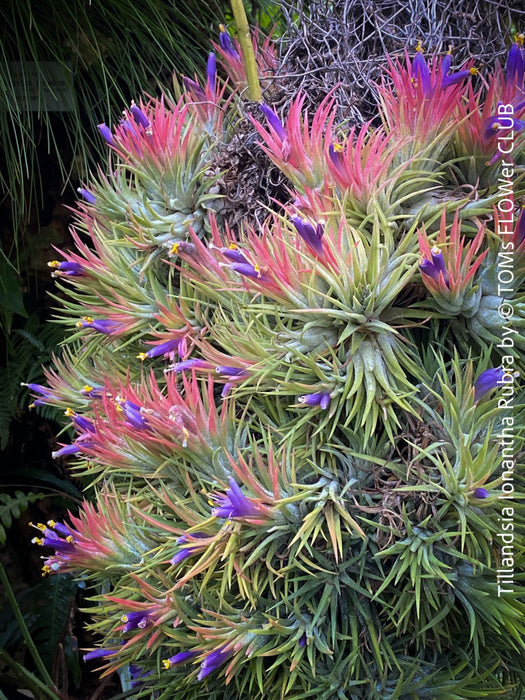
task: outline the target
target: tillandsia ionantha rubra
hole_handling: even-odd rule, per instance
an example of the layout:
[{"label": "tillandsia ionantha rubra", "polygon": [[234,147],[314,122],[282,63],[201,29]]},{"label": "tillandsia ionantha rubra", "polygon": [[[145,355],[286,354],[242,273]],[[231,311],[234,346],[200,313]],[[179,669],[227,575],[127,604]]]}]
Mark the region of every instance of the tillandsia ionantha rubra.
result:
[{"label": "tillandsia ionantha rubra", "polygon": [[[126,668],[136,698],[236,700],[434,698],[507,696],[525,682],[521,664],[525,636],[522,551],[517,540],[525,531],[518,467],[524,455],[517,427],[525,417],[518,373],[524,371],[521,334],[525,322],[523,185],[515,173],[524,156],[519,138],[513,154],[514,172],[494,159],[478,180],[478,156],[492,160],[491,143],[507,127],[496,119],[499,102],[512,104],[518,121],[523,107],[523,42],[519,37],[511,48],[505,71],[486,76],[479,88],[472,61],[453,71],[451,53],[426,57],[420,44],[402,60],[389,57],[375,123],[353,128],[336,122],[337,106],[329,94],[309,116],[300,93],[287,104],[274,104],[280,66],[276,47],[266,38],[258,51],[264,100],[258,107],[245,102],[246,76],[239,43],[221,26],[216,55],[208,55],[205,79],[183,79],[180,100],[166,96],[134,102],[116,127],[100,126],[111,153],[111,170],[83,186],[70,249],[49,264],[61,291],[59,320],[71,330],[64,352],[46,372],[47,385],[29,384],[36,408],[45,403],[64,412],[73,435],[56,450],[91,486],[92,499],[62,521],[39,525],[45,573],[72,571],[89,582],[92,647],[83,657],[107,674]],[[249,148],[261,148],[287,178],[288,196],[268,207],[267,217],[231,224],[220,203],[230,195],[217,185],[227,155],[245,135]],[[224,85],[217,59],[231,81]],[[474,167],[467,149],[476,144]]]}]

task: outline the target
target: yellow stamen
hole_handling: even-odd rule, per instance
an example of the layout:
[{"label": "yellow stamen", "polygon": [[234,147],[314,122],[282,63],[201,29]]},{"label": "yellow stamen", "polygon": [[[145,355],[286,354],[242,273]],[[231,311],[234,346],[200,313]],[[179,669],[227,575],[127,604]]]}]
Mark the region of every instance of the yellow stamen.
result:
[{"label": "yellow stamen", "polygon": [[66,417],[74,417],[76,414],[74,410],[69,407],[68,407],[64,413]]},{"label": "yellow stamen", "polygon": [[164,669],[169,670],[171,666],[170,660],[169,659],[165,659],[161,661],[164,667]]},{"label": "yellow stamen", "polygon": [[169,253],[170,255],[174,255],[178,254],[179,244],[179,242],[175,242],[171,247]]},{"label": "yellow stamen", "polygon": [[344,146],[338,143],[333,143],[332,146],[334,151],[336,152],[340,152],[344,150]]},{"label": "yellow stamen", "polygon": [[477,75],[479,72],[479,68],[473,67],[469,69],[469,71],[471,75]]},{"label": "yellow stamen", "polygon": [[226,32],[226,29],[224,25],[223,24],[219,24],[219,31],[222,32]]},{"label": "yellow stamen", "polygon": [[87,393],[93,391],[94,387],[93,387],[89,385],[84,385],[83,387],[83,391]]},{"label": "yellow stamen", "polygon": [[148,357],[147,353],[143,352],[140,352],[136,357],[142,361],[146,360]]},{"label": "yellow stamen", "polygon": [[56,260],[51,261],[47,262],[47,265],[52,268],[57,268],[60,266],[60,262]]},{"label": "yellow stamen", "polygon": [[423,52],[422,41],[420,40],[419,39],[416,47],[416,51],[419,52]]},{"label": "yellow stamen", "polygon": [[38,538],[36,537],[31,540],[32,544],[36,544],[40,546],[43,546],[44,542],[42,538]]}]

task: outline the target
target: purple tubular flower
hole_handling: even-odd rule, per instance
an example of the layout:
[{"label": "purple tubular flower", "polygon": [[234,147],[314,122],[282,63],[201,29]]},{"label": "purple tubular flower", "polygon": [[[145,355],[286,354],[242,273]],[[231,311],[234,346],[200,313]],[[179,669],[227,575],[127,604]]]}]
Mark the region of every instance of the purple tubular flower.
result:
[{"label": "purple tubular flower", "polygon": [[119,122],[119,127],[124,131],[131,136],[135,144],[139,143],[138,142],[138,135],[136,130],[133,124],[129,120],[125,119],[121,119]]},{"label": "purple tubular flower", "polygon": [[[182,548],[174,555],[170,561],[170,565],[175,565],[179,563],[195,553],[196,552],[202,549],[202,547],[198,545],[194,546]],[[184,534],[176,540],[176,544],[183,545],[192,542],[187,535]],[[190,536],[193,538],[205,538],[208,536],[204,533],[195,533]]]},{"label": "purple tubular flower", "polygon": [[219,250],[222,255],[233,262],[238,263],[249,264],[249,261],[245,255],[242,251],[235,247],[236,248],[220,248]]},{"label": "purple tubular flower", "polygon": [[471,70],[466,70],[458,71],[450,75],[443,75],[441,82],[441,88],[445,89],[460,82],[474,73],[471,72],[476,70],[474,69]]},{"label": "purple tubular flower", "polygon": [[77,327],[82,328],[92,328],[98,332],[106,335],[110,335],[120,330],[122,326],[118,321],[107,319],[93,319],[90,317],[84,317],[81,321],[77,323]]},{"label": "purple tubular flower", "polygon": [[68,554],[75,552],[75,545],[71,536],[66,539],[60,538],[53,531],[46,530],[45,535],[42,541],[42,546],[53,548],[55,553]]},{"label": "purple tubular flower", "polygon": [[200,670],[198,676],[198,680],[201,680],[214,671],[225,662],[233,655],[233,650],[221,647],[218,649],[210,653],[201,664]]},{"label": "purple tubular flower", "polygon": [[219,26],[220,32],[219,37],[219,41],[221,48],[233,58],[240,59],[240,56],[233,44],[228,32],[223,24]]},{"label": "purple tubular flower", "polygon": [[330,144],[328,148],[328,155],[330,160],[337,170],[341,171],[343,163],[342,162],[342,157],[341,153],[343,148],[337,144]]},{"label": "purple tubular flower", "polygon": [[300,396],[297,401],[308,406],[319,406],[322,410],[326,410],[330,403],[330,393],[326,392],[319,392]]},{"label": "purple tubular flower", "polygon": [[153,346],[151,349],[144,353],[140,353],[138,356],[140,359],[153,358],[170,354],[174,352],[177,348],[179,343],[179,339],[172,339],[160,344]]},{"label": "purple tubular flower", "polygon": [[125,623],[122,628],[122,632],[127,632],[136,629],[144,629],[150,622],[149,615],[151,614],[147,611],[135,611],[126,614],[121,617],[121,621]]},{"label": "purple tubular flower", "polygon": [[132,102],[130,109],[130,111],[137,125],[142,126],[145,130],[150,126],[150,122],[144,113],[136,104]]},{"label": "purple tubular flower", "polygon": [[77,188],[77,191],[87,202],[91,204],[95,204],[96,202],[96,198],[94,194],[87,189],[85,188]]},{"label": "purple tubular flower", "polygon": [[246,370],[242,368],[233,367],[227,366],[219,366],[215,368],[216,372],[227,377],[238,377],[246,375]]},{"label": "purple tubular flower", "polygon": [[244,495],[234,479],[230,477],[229,481],[230,487],[224,496],[219,496],[217,499],[220,505],[212,511],[212,516],[219,518],[224,518],[229,519],[239,517],[245,517],[260,516],[260,509],[254,504]]},{"label": "purple tubular flower", "polygon": [[312,250],[318,254],[322,254],[323,250],[322,237],[324,233],[324,228],[322,224],[318,223],[315,228],[307,219],[303,220],[298,217],[292,217],[291,221],[294,225],[299,235]]},{"label": "purple tubular flower", "polygon": [[426,259],[423,259],[419,266],[420,271],[427,276],[437,281],[439,280],[439,271],[437,270],[432,262]]},{"label": "purple tubular flower", "polygon": [[184,371],[190,369],[210,369],[210,363],[204,360],[195,358],[193,359],[189,359],[176,363],[170,367],[171,370],[176,371]]},{"label": "purple tubular flower", "polygon": [[85,274],[85,270],[82,264],[77,262],[71,261],[62,261],[60,262],[55,260],[47,263],[48,267],[53,269],[52,277],[53,276],[58,274],[68,276],[81,276]]},{"label": "purple tubular flower", "polygon": [[187,651],[180,652],[172,656],[167,659],[162,660],[162,663],[165,669],[167,670],[174,666],[185,662],[199,655],[199,652],[187,650]]},{"label": "purple tubular flower", "polygon": [[193,93],[194,98],[200,101],[205,101],[206,97],[205,93],[201,86],[195,81],[187,77],[183,77],[183,83],[187,91]]},{"label": "purple tubular flower", "polygon": [[259,267],[250,263],[233,263],[230,267],[232,270],[244,276],[256,279],[263,279],[263,275],[260,271]]},{"label": "purple tubular flower", "polygon": [[51,520],[47,522],[47,526],[64,537],[71,537],[74,535],[69,528],[63,524]]},{"label": "purple tubular flower", "polygon": [[432,260],[423,259],[419,266],[420,271],[425,275],[431,278],[437,282],[439,282],[442,276],[447,287],[449,287],[449,274],[446,268],[445,262],[442,254],[437,246],[431,249],[431,256]]},{"label": "purple tubular flower", "polygon": [[144,418],[141,407],[127,400],[121,400],[117,402],[120,410],[122,411],[126,419],[127,424],[138,430],[147,430],[149,427],[147,420]]},{"label": "purple tubular flower", "polygon": [[423,52],[420,46],[418,46],[416,52],[412,65],[412,78],[416,84],[420,83],[425,96],[429,96],[432,92],[431,77],[429,69],[426,60],[423,55]]},{"label": "purple tubular flower", "polygon": [[438,273],[441,272],[445,276],[447,272],[443,256],[439,248],[433,247],[431,251],[432,262]]},{"label": "purple tubular flower", "polygon": [[480,499],[484,499],[488,497],[490,495],[488,490],[484,488],[480,487],[479,487],[475,489],[474,488],[473,495],[474,497]]},{"label": "purple tubular flower", "polygon": [[525,67],[525,54],[523,44],[523,39],[520,40],[513,43],[509,51],[506,64],[505,77],[506,83],[521,89],[523,82]]},{"label": "purple tubular flower", "polygon": [[116,144],[111,129],[104,123],[97,125],[98,130],[109,145],[114,147]]},{"label": "purple tubular flower", "polygon": [[215,53],[210,52],[208,56],[207,65],[207,85],[209,86],[212,97],[215,95],[216,69],[216,60]]},{"label": "purple tubular flower", "polygon": [[287,133],[280,119],[276,113],[265,103],[261,102],[259,105],[260,110],[261,110],[266,118],[268,123],[272,129],[276,132],[280,139],[284,141],[287,137]]},{"label": "purple tubular flower", "polygon": [[226,398],[229,394],[234,385],[234,382],[226,382],[223,387],[221,394],[221,398]]},{"label": "purple tubular flower", "polygon": [[56,399],[55,395],[46,387],[42,385],[34,383],[26,383],[22,382],[21,385],[27,387],[31,391],[40,394],[43,399]]},{"label": "purple tubular flower", "polygon": [[442,80],[448,76],[451,67],[452,59],[452,55],[449,51],[442,59],[440,62],[440,69]]},{"label": "purple tubular flower", "polygon": [[82,451],[80,445],[75,442],[64,446],[58,450],[51,453],[52,458],[55,459],[70,455],[77,454]]},{"label": "purple tubular flower", "polygon": [[103,387],[99,386],[94,386],[86,385],[80,390],[80,394],[89,398],[102,398],[103,392]]},{"label": "purple tubular flower", "polygon": [[475,392],[473,400],[478,401],[483,398],[500,384],[505,373],[501,367],[495,368],[488,369],[482,372],[474,384],[474,388]]},{"label": "purple tubular flower", "polygon": [[78,415],[73,415],[73,422],[76,428],[81,432],[95,433],[96,431],[95,427],[92,421],[82,416]]},{"label": "purple tubular flower", "polygon": [[104,658],[116,654],[117,652],[113,650],[109,650],[100,648],[87,653],[83,657],[83,661],[89,661],[95,659]]}]

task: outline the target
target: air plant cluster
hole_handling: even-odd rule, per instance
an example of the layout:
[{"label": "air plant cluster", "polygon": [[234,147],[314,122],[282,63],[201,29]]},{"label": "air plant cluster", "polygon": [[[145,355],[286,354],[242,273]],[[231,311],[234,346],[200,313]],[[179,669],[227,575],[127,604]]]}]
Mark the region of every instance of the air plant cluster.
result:
[{"label": "air plant cluster", "polygon": [[[335,123],[336,105],[330,95],[311,116],[300,93],[283,114],[268,100],[257,107],[244,101],[245,78],[239,44],[221,27],[220,42],[208,59],[206,84],[185,78],[182,95],[134,102],[116,126],[99,126],[110,152],[110,167],[83,187],[72,234],[74,245],[49,264],[61,291],[59,320],[71,331],[62,354],[47,371],[47,386],[31,385],[36,401],[63,409],[70,429],[55,453],[89,484],[94,497],[63,521],[37,525],[46,574],[72,572],[89,583],[89,628],[97,642],[84,656],[106,675],[117,670],[135,689],[134,697],[168,699],[310,698],[342,699],[519,697],[525,677],[520,661],[524,648],[522,460],[522,390],[525,313],[525,215],[522,211],[525,117],[523,36],[514,40],[505,66],[481,76],[471,62],[455,68],[453,54],[427,56],[420,44],[402,58],[387,58],[376,122],[350,128]],[[290,198],[268,210],[266,221],[230,227],[222,217],[216,161],[243,117],[253,125],[260,146],[287,178]],[[256,51],[265,96],[270,95],[278,60],[269,42]]]}]

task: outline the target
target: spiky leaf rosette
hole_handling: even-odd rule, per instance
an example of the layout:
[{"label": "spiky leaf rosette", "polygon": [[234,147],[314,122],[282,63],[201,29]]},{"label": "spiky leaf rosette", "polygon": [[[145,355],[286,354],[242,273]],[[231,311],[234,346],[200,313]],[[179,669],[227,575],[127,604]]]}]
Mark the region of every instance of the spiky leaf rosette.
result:
[{"label": "spiky leaf rosette", "polygon": [[[382,226],[378,215],[370,237],[347,223],[336,211],[328,214],[324,224],[293,216],[288,220],[275,219],[260,232],[249,231],[237,242],[220,237],[215,227],[211,246],[205,246],[193,235],[191,248],[180,248],[182,285],[181,294],[197,322],[205,331],[194,341],[199,353],[194,356],[203,371],[213,371],[225,380],[237,398],[268,392],[300,404],[309,412],[329,409],[319,423],[331,432],[338,423],[348,424],[353,420],[370,436],[379,420],[391,434],[396,422],[396,406],[410,410],[406,397],[415,391],[409,377],[421,373],[409,343],[390,323],[393,304],[415,273],[416,257],[406,250],[411,240],[410,232],[396,247],[390,229]],[[187,365],[183,362],[173,365],[173,370],[183,370]]]},{"label": "spiky leaf rosette", "polygon": [[[99,659],[105,674],[119,669],[131,676],[137,698],[349,699],[490,697],[512,693],[524,680],[520,665],[524,642],[521,537],[525,527],[518,466],[524,449],[515,427],[524,415],[517,374],[519,343],[499,361],[495,320],[484,307],[498,297],[498,258],[507,239],[489,219],[495,194],[493,183],[479,202],[474,182],[467,197],[450,192],[451,150],[459,133],[458,101],[463,104],[470,75],[450,73],[450,59],[427,63],[420,49],[406,66],[389,61],[391,87],[383,86],[383,128],[352,131],[341,148],[330,97],[309,120],[299,95],[283,122],[271,106],[261,106],[266,125],[255,124],[269,156],[290,180],[295,201],[277,205],[266,221],[233,230],[210,212],[215,197],[214,159],[243,105],[237,94],[226,101],[209,57],[207,86],[185,79],[182,100],[135,105],[116,130],[102,129],[116,157],[116,170],[86,191],[72,251],[51,266],[64,285],[63,320],[73,328],[65,356],[47,373],[49,386],[31,385],[37,401],[64,409],[73,435],[54,456],[74,455],[74,466],[91,484],[96,498],[65,522],[42,525],[38,543],[55,550],[46,556],[46,571],[72,570],[90,579],[91,629],[100,641],[85,659]],[[519,317],[523,282],[523,215],[511,227],[516,292],[506,300]],[[222,29],[220,46],[234,80],[243,81],[237,46]]]}]

